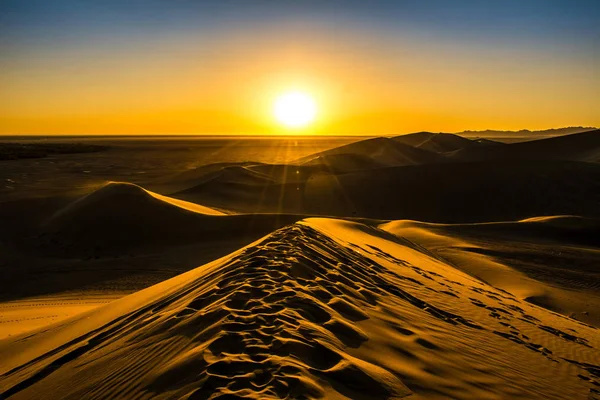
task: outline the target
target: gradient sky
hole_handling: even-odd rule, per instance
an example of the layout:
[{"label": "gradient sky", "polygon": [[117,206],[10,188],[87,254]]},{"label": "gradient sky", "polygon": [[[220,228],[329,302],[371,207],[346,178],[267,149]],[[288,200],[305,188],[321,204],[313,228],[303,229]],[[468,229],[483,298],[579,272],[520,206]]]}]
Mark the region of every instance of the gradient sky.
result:
[{"label": "gradient sky", "polygon": [[[398,0],[394,1],[280,0],[72,0],[0,0],[0,134],[245,134],[297,133],[382,135],[422,130],[447,131],[490,129],[539,129],[578,125],[600,127],[600,1],[562,1]],[[271,110],[274,97],[289,90],[302,90],[314,96],[320,108],[317,123],[301,131],[288,131],[275,123]]]}]

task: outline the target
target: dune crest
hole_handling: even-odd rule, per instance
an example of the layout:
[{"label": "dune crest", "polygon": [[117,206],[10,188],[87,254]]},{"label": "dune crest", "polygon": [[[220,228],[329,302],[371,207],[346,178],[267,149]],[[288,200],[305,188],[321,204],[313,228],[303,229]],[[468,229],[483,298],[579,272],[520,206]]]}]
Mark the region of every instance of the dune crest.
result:
[{"label": "dune crest", "polygon": [[99,206],[118,208],[116,207],[124,208],[144,205],[148,207],[162,207],[169,205],[176,207],[182,210],[207,215],[224,215],[224,213],[214,209],[197,204],[169,197],[156,193],[152,192],[132,183],[124,182],[109,182],[100,188],[74,202],[70,205],[56,214],[52,219],[57,219],[78,209]]},{"label": "dune crest", "polygon": [[530,304],[467,275],[423,250],[420,246],[379,229],[361,224],[329,219],[309,219],[281,229],[228,256],[86,314],[32,335],[0,341],[1,375],[0,390],[5,398],[28,398],[38,393],[51,393],[60,398],[98,397],[205,398],[402,398],[413,394],[427,398],[585,398],[599,386],[600,338],[596,329]]},{"label": "dune crest", "polygon": [[302,158],[297,162],[304,162],[312,160],[316,157],[325,157],[325,159],[333,156],[337,156],[345,161],[344,157],[349,158],[351,155],[358,156],[371,160],[371,163],[389,166],[417,165],[439,161],[439,157],[434,153],[388,138],[380,137],[360,141],[321,152],[314,155]]},{"label": "dune crest", "polygon": [[496,145],[501,145],[498,142],[488,141],[473,140],[453,134],[443,133],[420,132],[416,133],[398,136],[397,136],[392,139],[398,143],[402,143],[435,153],[442,154],[448,153],[462,149],[476,147]]}]

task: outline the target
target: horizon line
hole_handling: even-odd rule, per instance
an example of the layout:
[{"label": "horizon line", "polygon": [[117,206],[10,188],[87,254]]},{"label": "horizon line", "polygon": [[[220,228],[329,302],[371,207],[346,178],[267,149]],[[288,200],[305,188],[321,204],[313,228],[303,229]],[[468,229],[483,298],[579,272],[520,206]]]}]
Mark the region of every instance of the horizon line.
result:
[{"label": "horizon line", "polygon": [[299,133],[295,134],[291,133],[279,134],[243,133],[74,133],[65,134],[57,133],[19,133],[10,134],[0,133],[0,138],[43,137],[61,137],[65,138],[70,137],[251,137],[280,138],[287,137],[292,138],[313,137],[375,137],[398,136],[424,132],[440,134],[443,133],[449,134],[472,133],[500,132],[509,134],[526,133],[539,133],[566,130],[571,129],[596,130],[600,128],[592,126],[564,126],[566,127],[539,129],[531,129],[525,128],[517,130],[490,129],[480,130],[474,130],[468,129],[450,132],[421,130],[401,133],[373,134],[317,134]]}]

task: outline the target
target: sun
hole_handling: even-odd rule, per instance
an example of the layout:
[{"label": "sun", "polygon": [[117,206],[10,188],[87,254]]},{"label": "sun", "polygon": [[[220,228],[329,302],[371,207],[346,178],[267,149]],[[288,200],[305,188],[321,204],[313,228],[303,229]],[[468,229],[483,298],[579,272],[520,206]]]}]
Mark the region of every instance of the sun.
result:
[{"label": "sun", "polygon": [[301,128],[311,123],[315,118],[317,111],[316,104],[311,96],[305,93],[294,91],[296,92],[289,92],[281,95],[275,100],[274,107],[274,114],[277,120],[284,125],[291,128]]}]

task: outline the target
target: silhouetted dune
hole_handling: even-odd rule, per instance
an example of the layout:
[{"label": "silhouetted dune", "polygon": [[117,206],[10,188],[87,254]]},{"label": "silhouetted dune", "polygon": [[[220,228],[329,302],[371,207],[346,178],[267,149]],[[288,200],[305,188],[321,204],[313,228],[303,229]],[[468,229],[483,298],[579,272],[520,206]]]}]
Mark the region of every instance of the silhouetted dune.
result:
[{"label": "silhouetted dune", "polygon": [[480,148],[465,148],[457,151],[449,156],[449,159],[456,161],[479,161],[502,160],[536,160],[545,159],[568,160],[590,162],[600,162],[600,130],[593,130],[580,133],[506,145]]},{"label": "silhouetted dune", "polygon": [[341,173],[380,168],[387,166],[385,163],[380,162],[375,158],[360,154],[354,154],[340,154],[320,155],[302,164],[305,165],[320,167],[320,169],[334,173]]},{"label": "silhouetted dune", "polygon": [[263,185],[209,181],[171,196],[216,208],[240,212],[279,212],[389,219],[413,219],[426,221],[456,223],[513,220],[542,215],[573,215],[600,216],[600,166],[593,163],[548,160],[532,161],[513,160],[467,163],[440,163],[411,166],[378,168],[337,174],[334,167],[324,170],[320,168],[286,167],[289,175],[294,177],[289,182]]},{"label": "silhouetted dune", "polygon": [[42,230],[44,240],[53,242],[53,251],[59,254],[75,254],[85,251],[101,254],[110,251],[160,245],[183,244],[196,241],[238,238],[246,235],[250,237],[260,234],[264,234],[301,218],[300,216],[280,215],[228,215],[211,208],[156,194],[132,184],[112,182],[60,210],[43,225]]},{"label": "silhouetted dune", "polygon": [[342,146],[300,159],[299,162],[306,162],[318,157],[329,157],[335,155],[346,155],[351,154],[356,156],[367,157],[372,159],[374,163],[390,166],[417,165],[425,163],[430,163],[438,161],[439,157],[435,154],[394,140],[393,139],[380,137],[361,141]]},{"label": "silhouetted dune", "polygon": [[304,194],[304,201],[307,212],[335,215],[350,215],[373,218],[390,219],[401,219],[406,218],[426,221],[455,223],[466,222],[515,220],[534,216],[570,214],[596,216],[600,215],[600,166],[588,163],[553,161],[516,161],[508,163],[503,162],[457,163],[385,168],[377,170],[338,175],[317,175],[308,180]]},{"label": "silhouetted dune", "polygon": [[259,172],[252,170],[250,166],[240,165],[228,165],[230,166],[225,166],[217,170],[201,175],[202,174],[197,174],[194,180],[190,179],[188,180],[187,184],[192,184],[196,185],[212,181],[218,181],[224,183],[241,183],[249,185],[262,185],[274,183],[274,180],[268,176]]},{"label": "silhouetted dune", "polygon": [[438,134],[431,132],[421,131],[423,132],[417,132],[398,136],[391,138],[396,142],[406,144],[414,147],[418,147],[429,140]]},{"label": "silhouetted dune", "polygon": [[260,165],[260,163],[248,162],[242,162],[238,163],[216,163],[204,165],[186,170],[182,172],[159,179],[154,182],[151,187],[164,193],[171,193],[184,190],[214,179],[226,182],[242,182],[250,184],[254,182],[259,183],[268,183],[269,177],[251,170],[253,166]]},{"label": "silhouetted dune", "polygon": [[471,140],[454,134],[422,132],[398,136],[393,138],[394,141],[412,146],[435,153],[446,153],[461,149],[481,146],[489,143]]},{"label": "silhouetted dune", "polygon": [[304,213],[303,189],[304,183],[295,182],[270,184],[261,186],[238,183],[231,183],[213,180],[171,195],[177,198],[205,204],[238,213]]},{"label": "silhouetted dune", "polygon": [[490,234],[498,238],[515,239],[522,238],[542,240],[563,244],[571,244],[600,247],[600,218],[575,216],[573,215],[556,215],[558,216],[538,217],[528,218],[518,222],[504,222],[484,223],[468,225],[455,225],[450,228],[450,232],[454,232],[458,234],[468,234],[480,236]]},{"label": "silhouetted dune", "polygon": [[205,174],[194,171],[183,172],[187,188],[169,192],[175,197],[221,209],[247,213],[257,212],[296,213],[392,219],[407,218],[441,222],[466,222],[512,220],[541,215],[569,214],[582,215],[598,215],[598,168],[590,163],[569,163],[560,160],[592,161],[600,158],[600,130],[522,143],[507,144],[465,139],[456,135],[421,132],[393,138],[367,139],[303,158],[296,163],[270,165],[265,163],[201,167]]}]

